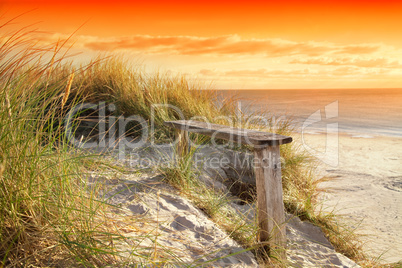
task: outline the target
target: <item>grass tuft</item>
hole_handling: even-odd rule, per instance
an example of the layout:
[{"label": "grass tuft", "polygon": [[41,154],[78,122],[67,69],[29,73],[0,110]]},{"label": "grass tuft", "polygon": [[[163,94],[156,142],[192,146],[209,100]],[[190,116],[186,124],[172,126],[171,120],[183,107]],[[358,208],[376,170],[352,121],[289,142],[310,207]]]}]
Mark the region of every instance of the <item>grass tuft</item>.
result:
[{"label": "grass tuft", "polygon": [[[63,120],[63,109],[70,109],[74,102],[66,103],[72,82],[72,75],[66,76],[66,69],[59,65],[55,67],[55,62],[62,60],[55,53],[50,63],[43,61],[46,54],[54,52],[51,48],[30,46],[32,32],[25,28],[13,34],[1,36],[0,57],[0,74],[2,78],[0,84],[0,258],[0,266],[8,267],[43,266],[74,266],[78,265],[91,266],[111,261],[111,258],[101,252],[113,253],[113,249],[102,241],[110,238],[95,216],[104,205],[89,194],[82,182],[87,170],[82,164],[85,160],[85,156],[68,151],[68,146],[63,141],[63,128],[57,123]],[[59,97],[65,88],[64,98]],[[2,24],[0,29],[6,28],[7,24]],[[54,75],[60,80],[55,81]]]}]

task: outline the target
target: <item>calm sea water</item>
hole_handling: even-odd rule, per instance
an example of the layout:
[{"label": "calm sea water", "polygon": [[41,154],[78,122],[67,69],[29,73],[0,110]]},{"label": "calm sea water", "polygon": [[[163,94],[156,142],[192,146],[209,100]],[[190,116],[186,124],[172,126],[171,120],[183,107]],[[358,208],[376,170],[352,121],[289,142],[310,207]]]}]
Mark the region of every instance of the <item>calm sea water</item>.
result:
[{"label": "calm sea water", "polygon": [[356,136],[369,137],[378,135],[402,137],[402,89],[328,89],[324,90],[219,90],[218,92],[222,97],[235,96],[242,100],[237,104],[245,113],[258,112],[262,110],[268,111],[270,116],[274,116],[278,118],[291,117],[298,130],[309,133],[326,132],[328,126],[338,125],[339,132],[343,132]]}]

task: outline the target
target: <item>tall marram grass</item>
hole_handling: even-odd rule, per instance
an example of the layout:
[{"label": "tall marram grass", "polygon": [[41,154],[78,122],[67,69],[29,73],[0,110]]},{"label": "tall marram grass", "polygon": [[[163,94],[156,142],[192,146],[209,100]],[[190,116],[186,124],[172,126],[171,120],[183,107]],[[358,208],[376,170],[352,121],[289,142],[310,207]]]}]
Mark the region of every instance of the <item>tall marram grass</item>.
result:
[{"label": "tall marram grass", "polygon": [[[57,47],[33,47],[32,31],[23,29],[0,37],[0,208],[0,267],[48,266],[91,266],[112,261],[114,254],[106,255],[101,252],[113,252],[106,243],[111,237],[99,226],[102,219],[97,212],[102,203],[97,201],[89,194],[82,183],[85,159],[81,156],[67,151],[67,147],[62,141],[62,118],[65,112],[74,102],[73,98],[67,103],[71,90],[73,75],[70,69],[61,65]],[[48,53],[53,57],[47,62],[42,60]],[[0,31],[7,27],[6,23],[0,26]]]}]

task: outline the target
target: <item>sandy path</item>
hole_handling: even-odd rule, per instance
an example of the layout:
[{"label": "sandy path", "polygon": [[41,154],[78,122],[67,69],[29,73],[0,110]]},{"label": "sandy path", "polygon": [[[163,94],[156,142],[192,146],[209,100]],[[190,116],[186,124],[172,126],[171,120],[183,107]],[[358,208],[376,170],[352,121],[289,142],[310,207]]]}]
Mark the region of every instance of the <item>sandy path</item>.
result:
[{"label": "sandy path", "polygon": [[[358,233],[368,235],[363,237],[365,242],[364,250],[373,257],[380,257],[383,262],[396,262],[402,259],[402,138],[382,137],[369,138],[353,137],[340,134],[337,140],[335,135],[329,138],[337,141],[339,164],[331,166],[320,161],[319,170],[322,175],[333,178],[333,180],[319,184],[327,190],[323,197],[323,208],[329,211],[333,210],[351,220],[350,224],[352,228],[358,226]],[[317,150],[314,154],[318,156],[317,152],[324,152],[327,138],[325,134],[315,135],[304,135],[304,144],[298,136],[296,142],[302,143],[304,147],[310,150]]]}]

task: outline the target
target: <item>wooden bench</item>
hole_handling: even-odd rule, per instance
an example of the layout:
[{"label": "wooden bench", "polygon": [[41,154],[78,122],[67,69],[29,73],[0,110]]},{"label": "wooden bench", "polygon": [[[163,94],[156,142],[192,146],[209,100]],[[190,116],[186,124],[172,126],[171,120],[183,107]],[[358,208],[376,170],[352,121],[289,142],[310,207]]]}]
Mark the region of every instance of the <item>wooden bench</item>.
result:
[{"label": "wooden bench", "polygon": [[286,258],[286,230],[283,200],[280,157],[280,145],[292,142],[291,137],[265,132],[231,127],[210,123],[188,120],[180,120],[178,121],[170,121],[164,122],[165,125],[176,129],[177,147],[178,154],[182,156],[188,149],[188,132],[211,136],[213,138],[228,140],[238,143],[252,145],[254,153],[254,161],[253,163],[256,180],[258,213],[258,220],[260,229],[258,238],[260,242],[267,243],[272,254],[276,252],[281,258]]}]

